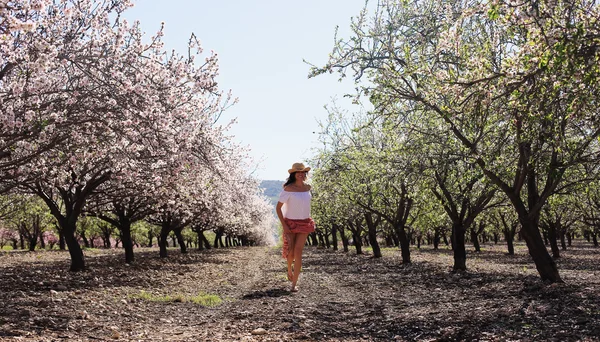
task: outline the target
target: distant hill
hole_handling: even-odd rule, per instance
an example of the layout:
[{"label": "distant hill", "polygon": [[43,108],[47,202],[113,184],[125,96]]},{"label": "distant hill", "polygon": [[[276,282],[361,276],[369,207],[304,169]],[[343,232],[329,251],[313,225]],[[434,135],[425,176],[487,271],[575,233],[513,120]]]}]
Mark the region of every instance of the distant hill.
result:
[{"label": "distant hill", "polygon": [[283,188],[284,181],[274,180],[264,180],[260,182],[260,187],[264,189],[264,193],[271,201],[273,205],[274,208],[276,204],[277,204],[280,192],[282,191],[282,186]]}]

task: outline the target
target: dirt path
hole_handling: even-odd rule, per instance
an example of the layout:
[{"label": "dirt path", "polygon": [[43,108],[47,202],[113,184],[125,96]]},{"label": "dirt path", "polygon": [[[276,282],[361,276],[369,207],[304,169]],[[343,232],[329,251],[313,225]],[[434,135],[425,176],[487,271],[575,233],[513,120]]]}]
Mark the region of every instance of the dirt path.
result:
[{"label": "dirt path", "polygon": [[[383,260],[313,248],[307,249],[298,293],[289,293],[284,261],[277,249],[260,247],[194,251],[184,255],[172,249],[167,260],[160,259],[156,250],[136,250],[136,263],[132,266],[123,265],[121,251],[85,251],[90,271],[77,274],[68,273],[68,252],[0,253],[0,340],[44,341],[67,340],[95,341],[99,340],[166,341],[290,341],[294,340],[353,341],[455,341],[463,340],[496,341],[517,340],[596,341],[600,333],[600,250],[583,246],[566,251],[559,263],[565,284],[545,285],[538,280],[533,267],[523,249],[517,256],[510,257],[487,245],[484,253],[468,255],[469,273],[458,275],[448,273],[451,251],[413,250],[413,264],[401,266],[397,249],[385,250]],[[200,293],[217,295],[224,301],[216,306],[204,306],[188,301]],[[265,335],[251,335],[258,328],[264,329]]]}]

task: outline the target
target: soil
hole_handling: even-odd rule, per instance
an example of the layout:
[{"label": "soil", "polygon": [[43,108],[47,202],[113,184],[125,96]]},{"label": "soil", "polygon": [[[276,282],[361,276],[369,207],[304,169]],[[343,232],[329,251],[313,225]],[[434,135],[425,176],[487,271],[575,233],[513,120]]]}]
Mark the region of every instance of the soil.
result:
[{"label": "soil", "polygon": [[[384,249],[384,258],[375,259],[368,253],[361,255],[311,247],[305,248],[303,273],[298,284],[299,292],[290,293],[283,259],[278,248],[271,247],[242,247],[182,253],[170,248],[168,259],[159,259],[157,249],[136,249],[136,261],[132,266],[125,265],[122,250],[85,250],[88,271],[77,273],[68,273],[69,255],[65,251],[0,252],[0,341],[92,341],[105,340],[144,341],[528,341],[600,341],[600,249],[578,240],[557,261],[564,283],[546,284],[541,281],[524,247],[518,244],[516,256],[506,256],[504,246],[484,245],[481,253],[468,252],[467,272],[451,273],[452,251],[446,248],[436,251],[427,246],[412,249],[412,264],[402,265],[398,249]],[[199,294],[219,295],[223,302],[213,306],[198,305],[189,299]]]}]

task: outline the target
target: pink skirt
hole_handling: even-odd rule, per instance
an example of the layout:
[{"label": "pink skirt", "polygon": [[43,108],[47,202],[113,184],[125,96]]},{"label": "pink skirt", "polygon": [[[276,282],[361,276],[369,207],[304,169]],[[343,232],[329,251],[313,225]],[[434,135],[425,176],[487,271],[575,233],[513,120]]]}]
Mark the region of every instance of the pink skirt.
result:
[{"label": "pink skirt", "polygon": [[[290,234],[297,234],[302,233],[307,234],[311,233],[315,231],[315,223],[312,218],[302,219],[292,219],[284,218],[285,221],[290,230]],[[283,258],[287,259],[289,252],[289,247],[288,234],[284,233],[283,236],[283,243],[282,254]]]}]

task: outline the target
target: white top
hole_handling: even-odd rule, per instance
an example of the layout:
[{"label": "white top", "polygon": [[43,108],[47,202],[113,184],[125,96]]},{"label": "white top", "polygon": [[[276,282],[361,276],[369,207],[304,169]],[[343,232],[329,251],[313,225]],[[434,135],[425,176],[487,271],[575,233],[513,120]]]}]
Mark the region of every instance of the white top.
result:
[{"label": "white top", "polygon": [[283,203],[282,209],[283,217],[291,219],[305,219],[311,217],[310,213],[310,209],[311,195],[310,191],[300,192],[292,192],[284,190],[279,194],[279,202]]}]

